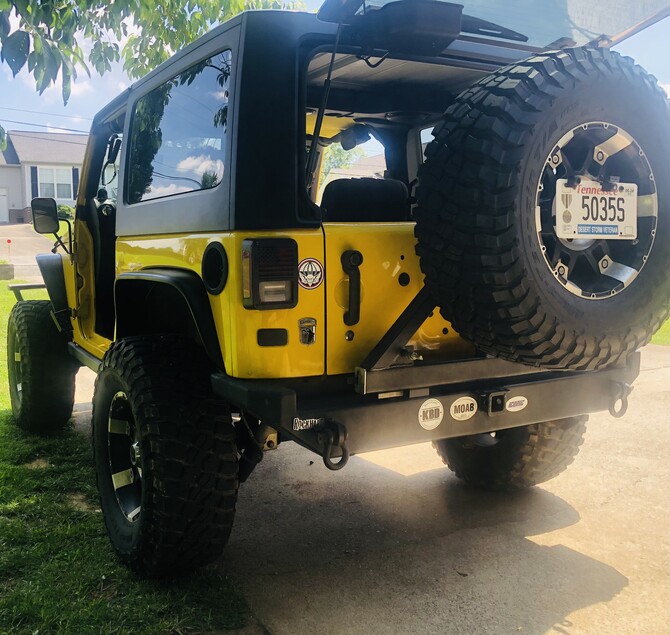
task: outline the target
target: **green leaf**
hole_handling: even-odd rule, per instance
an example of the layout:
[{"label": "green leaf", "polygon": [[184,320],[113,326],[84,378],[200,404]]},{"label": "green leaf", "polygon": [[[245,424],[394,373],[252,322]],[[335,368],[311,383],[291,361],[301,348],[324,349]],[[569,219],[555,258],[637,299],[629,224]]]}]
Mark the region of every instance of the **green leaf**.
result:
[{"label": "green leaf", "polygon": [[0,39],[4,41],[4,40],[10,32],[9,11],[2,11],[0,14]]},{"label": "green leaf", "polygon": [[6,133],[1,124],[0,127],[0,151],[2,151],[6,149],[7,144]]},{"label": "green leaf", "polygon": [[24,31],[16,31],[4,39],[1,54],[2,58],[10,67],[15,77],[26,63],[30,50],[30,37],[28,33]]},{"label": "green leaf", "polygon": [[67,105],[71,93],[71,89],[72,77],[70,71],[67,65],[63,64],[62,69],[62,93],[63,101],[64,105]]}]

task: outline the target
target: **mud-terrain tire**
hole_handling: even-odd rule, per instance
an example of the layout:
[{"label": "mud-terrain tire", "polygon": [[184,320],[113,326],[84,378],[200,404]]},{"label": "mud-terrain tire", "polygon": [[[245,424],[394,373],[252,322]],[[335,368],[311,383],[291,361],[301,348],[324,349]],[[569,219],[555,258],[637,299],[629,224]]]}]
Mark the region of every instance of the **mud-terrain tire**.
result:
[{"label": "mud-terrain tire", "polygon": [[453,438],[436,441],[432,443],[445,464],[461,479],[474,486],[489,490],[513,490],[524,489],[552,479],[565,470],[574,460],[582,443],[588,417],[581,416],[501,430],[487,439],[488,443],[483,443],[479,440],[483,435]]},{"label": "mud-terrain tire", "polygon": [[51,316],[51,301],[20,301],[15,304],[9,316],[7,338],[7,354],[9,390],[13,414],[18,426],[27,431],[35,433],[47,433],[61,430],[69,420],[72,413],[74,401],[75,376],[79,366],[67,353],[67,338],[59,332]]},{"label": "mud-terrain tire", "polygon": [[129,337],[114,343],[105,355],[95,386],[92,421],[95,468],[103,515],[111,542],[120,559],[132,569],[145,576],[167,576],[190,570],[214,560],[221,554],[230,534],[234,517],[237,494],[237,458],[232,421],[226,404],[212,397],[210,389],[207,358],[197,347],[179,337]]},{"label": "mud-terrain tire", "polygon": [[[420,170],[416,219],[417,251],[427,284],[442,312],[460,334],[487,353],[536,366],[555,368],[590,369],[623,364],[630,354],[646,343],[670,314],[670,208],[670,111],[667,98],[654,79],[629,59],[608,50],[579,48],[539,55],[495,71],[458,96],[434,131],[435,139],[427,148],[427,160]],[[556,196],[557,180],[581,173],[581,178],[602,178],[638,184],[637,240],[567,239],[556,236],[556,219],[563,223],[572,216],[556,209],[563,199]]]}]

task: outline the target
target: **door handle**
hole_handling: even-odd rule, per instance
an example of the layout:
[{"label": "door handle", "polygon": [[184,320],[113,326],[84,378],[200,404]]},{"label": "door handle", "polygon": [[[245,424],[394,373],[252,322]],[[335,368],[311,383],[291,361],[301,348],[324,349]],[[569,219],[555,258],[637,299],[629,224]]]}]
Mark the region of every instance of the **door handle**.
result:
[{"label": "door handle", "polygon": [[361,295],[360,272],[359,268],[363,261],[363,256],[359,251],[353,250],[347,250],[341,256],[341,262],[344,273],[348,275],[349,279],[349,300],[348,309],[344,314],[344,323],[348,326],[352,326],[358,323],[360,319],[360,309]]}]

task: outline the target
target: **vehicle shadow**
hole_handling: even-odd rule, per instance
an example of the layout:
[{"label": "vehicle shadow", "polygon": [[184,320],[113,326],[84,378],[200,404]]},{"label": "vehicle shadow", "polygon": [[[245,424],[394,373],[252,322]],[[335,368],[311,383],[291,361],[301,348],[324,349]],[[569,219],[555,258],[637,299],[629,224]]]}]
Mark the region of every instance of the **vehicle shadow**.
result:
[{"label": "vehicle shadow", "polygon": [[540,488],[513,494],[483,493],[463,485],[444,467],[405,476],[355,456],[345,470],[334,474],[325,469],[318,458],[290,444],[267,456],[241,490],[235,527],[224,556],[217,565],[241,585],[256,617],[273,635],[305,633],[341,634],[436,633],[444,634],[572,632],[567,617],[576,610],[614,598],[629,582],[614,568],[560,544],[545,547],[528,538],[577,524],[580,515],[564,500]]}]

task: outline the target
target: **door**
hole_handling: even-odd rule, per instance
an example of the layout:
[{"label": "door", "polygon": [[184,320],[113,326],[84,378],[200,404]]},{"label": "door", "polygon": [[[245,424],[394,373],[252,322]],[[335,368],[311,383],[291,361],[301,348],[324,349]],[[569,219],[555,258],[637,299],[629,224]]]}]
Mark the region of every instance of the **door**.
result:
[{"label": "door", "polygon": [[[410,222],[409,196],[404,183],[384,177],[387,173],[384,146],[372,137],[345,153],[338,143],[332,143],[325,149],[316,199],[324,211],[326,312],[327,316],[326,371],[328,375],[352,373],[394,323],[423,287],[423,277],[415,251],[414,222]],[[451,328],[436,309],[409,342],[424,357],[456,358],[469,354],[473,351]],[[360,291],[356,287],[356,277],[360,277]]]},{"label": "door", "polygon": [[9,223],[8,192],[6,188],[0,188],[0,223]]}]

